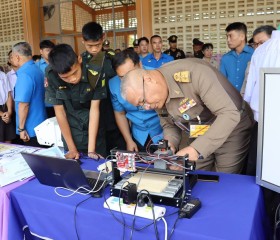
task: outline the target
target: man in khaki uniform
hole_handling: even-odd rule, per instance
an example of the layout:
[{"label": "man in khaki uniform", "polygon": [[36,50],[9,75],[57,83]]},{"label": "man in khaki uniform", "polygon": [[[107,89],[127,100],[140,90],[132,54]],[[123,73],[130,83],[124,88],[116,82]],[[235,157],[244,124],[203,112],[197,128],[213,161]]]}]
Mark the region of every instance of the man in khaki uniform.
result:
[{"label": "man in khaki uniform", "polygon": [[171,62],[156,70],[152,70],[148,71],[139,69],[131,71],[125,76],[122,82],[122,94],[125,99],[135,106],[141,106],[146,109],[156,109],[160,117],[162,126],[164,130],[164,137],[169,140],[172,150],[176,151],[180,142],[181,134],[181,130],[186,131],[191,141],[190,145],[178,151],[177,155],[183,156],[189,153],[189,159],[197,161],[197,169],[217,171],[231,173],[240,173],[247,154],[250,138],[250,131],[252,124],[252,114],[250,108],[246,105],[238,91],[215,69],[206,63],[198,59],[190,58]]}]

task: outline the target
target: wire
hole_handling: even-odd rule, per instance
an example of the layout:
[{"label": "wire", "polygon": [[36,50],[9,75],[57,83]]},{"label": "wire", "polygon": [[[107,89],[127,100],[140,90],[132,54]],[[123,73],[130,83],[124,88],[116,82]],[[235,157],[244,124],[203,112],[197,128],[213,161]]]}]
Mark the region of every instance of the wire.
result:
[{"label": "wire", "polygon": [[77,228],[77,221],[76,217],[77,213],[77,209],[80,205],[86,201],[91,198],[91,196],[82,201],[78,203],[75,207],[74,218],[75,230],[77,237],[78,240],[80,239],[79,236]]},{"label": "wire", "polygon": [[164,217],[161,218],[164,223],[165,227],[165,238],[163,239],[167,240],[167,236],[168,238],[167,234],[167,230],[168,228],[167,223]]},{"label": "wire", "polygon": [[176,226],[177,223],[180,218],[179,219],[179,214],[177,218],[175,221],[170,234],[168,238],[168,240],[170,240],[175,230]]},{"label": "wire", "polygon": [[[70,188],[60,187],[56,187],[54,190],[57,195],[65,198],[70,197],[77,193],[83,195],[87,195],[93,193],[99,192],[104,186],[106,182],[107,181],[103,181],[100,187],[96,190],[95,189],[100,179],[102,172],[100,172],[96,181],[95,184],[91,190],[88,189],[84,187],[80,187],[75,190],[69,189]],[[58,192],[59,189],[67,190],[73,193],[71,193],[67,195],[63,195],[59,193]],[[83,190],[87,193],[80,192],[78,191],[81,190]]]}]

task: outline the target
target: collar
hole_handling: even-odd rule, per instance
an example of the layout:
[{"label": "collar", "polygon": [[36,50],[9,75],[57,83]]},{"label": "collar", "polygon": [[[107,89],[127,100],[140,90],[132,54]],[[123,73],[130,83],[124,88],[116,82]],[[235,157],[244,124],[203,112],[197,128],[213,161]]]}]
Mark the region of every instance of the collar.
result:
[{"label": "collar", "polygon": [[20,67],[16,72],[17,74],[22,72],[29,68],[30,66],[35,64],[33,60],[31,60],[33,59],[29,60],[26,62],[21,66]]}]

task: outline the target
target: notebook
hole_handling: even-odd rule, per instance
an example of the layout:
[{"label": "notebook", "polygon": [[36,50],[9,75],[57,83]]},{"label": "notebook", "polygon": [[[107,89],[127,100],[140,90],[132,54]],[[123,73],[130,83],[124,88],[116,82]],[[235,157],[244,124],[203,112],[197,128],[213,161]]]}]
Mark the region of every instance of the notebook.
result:
[{"label": "notebook", "polygon": [[[67,159],[49,156],[42,155],[31,153],[21,153],[26,162],[29,166],[40,183],[46,185],[56,187],[62,187],[74,190],[76,190],[80,187],[90,190],[98,190],[103,183],[102,189],[96,193],[91,193],[95,197],[101,197],[103,190],[107,184],[107,173],[101,173],[99,180],[98,179],[100,173],[96,171],[81,170],[80,163],[73,159]],[[86,193],[87,191],[80,189],[79,192]],[[94,189],[95,183],[96,187]],[[97,179],[98,181],[96,185]]]}]

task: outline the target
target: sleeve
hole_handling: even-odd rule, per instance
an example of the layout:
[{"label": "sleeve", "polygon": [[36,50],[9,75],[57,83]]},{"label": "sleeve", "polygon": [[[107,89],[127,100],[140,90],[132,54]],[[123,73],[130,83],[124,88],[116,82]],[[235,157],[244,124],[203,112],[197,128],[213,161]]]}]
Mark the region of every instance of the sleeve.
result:
[{"label": "sleeve", "polygon": [[175,125],[170,117],[160,117],[159,115],[160,121],[160,125],[161,125],[163,129],[164,139],[166,139],[172,143],[173,143],[176,149],[178,150],[181,139],[181,129],[180,129]]},{"label": "sleeve", "polygon": [[45,76],[45,80],[47,83],[45,89],[45,103],[51,104],[54,105],[62,105],[63,103],[63,101],[56,98],[56,92],[58,88],[59,85],[59,81],[58,76],[56,76],[52,70],[48,69],[46,69]]},{"label": "sleeve", "polygon": [[205,68],[201,67],[196,79],[193,78],[193,86],[195,91],[209,110],[213,113],[216,117],[209,129],[204,135],[197,138],[190,145],[195,148],[204,158],[208,156],[221,146],[226,140],[235,128],[239,122],[241,117],[239,111],[229,95],[220,83],[218,79],[220,77],[217,72],[206,66]]},{"label": "sleeve", "polygon": [[244,100],[250,104],[251,98],[252,98],[252,94],[254,89],[254,87],[258,78],[258,74],[259,72],[256,67],[254,55],[253,56],[251,60],[248,76],[245,91],[244,96]]},{"label": "sleeve", "polygon": [[121,112],[125,111],[124,107],[122,105],[119,101],[119,97],[121,97],[120,88],[120,84],[118,84],[120,80],[119,81],[118,77],[115,77],[109,80],[109,85],[111,100],[114,111]]},{"label": "sleeve", "polygon": [[221,59],[220,63],[219,70],[226,78],[228,77],[226,72],[225,63],[225,58],[224,55]]},{"label": "sleeve", "polygon": [[6,88],[7,93],[12,91],[12,88],[9,80],[8,79],[8,75],[4,73],[3,72],[3,76]]},{"label": "sleeve", "polygon": [[19,77],[18,75],[16,86],[15,84],[15,93],[16,91],[15,100],[17,102],[22,102],[29,103],[31,100],[32,94],[34,90],[35,85],[34,82],[30,76],[24,73],[21,73]]}]

